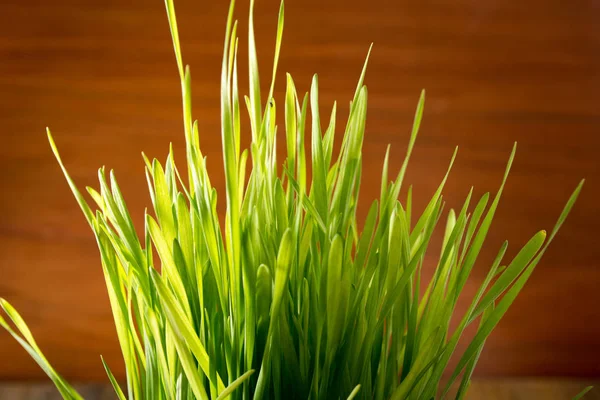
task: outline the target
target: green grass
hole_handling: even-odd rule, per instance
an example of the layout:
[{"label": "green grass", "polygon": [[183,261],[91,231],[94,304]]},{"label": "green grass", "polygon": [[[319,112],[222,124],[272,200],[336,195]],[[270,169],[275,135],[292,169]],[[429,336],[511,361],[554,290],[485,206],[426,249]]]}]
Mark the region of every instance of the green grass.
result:
[{"label": "green grass", "polygon": [[[549,234],[539,230],[511,261],[504,261],[507,243],[502,245],[481,286],[464,314],[456,315],[457,302],[481,250],[493,220],[516,151],[513,147],[498,193],[474,199],[470,191],[461,209],[444,213],[442,194],[456,151],[445,176],[421,215],[413,213],[410,188],[404,204],[398,198],[422,117],[425,95],[420,96],[404,163],[394,179],[388,177],[389,147],[383,166],[380,198],[372,203],[365,222],[356,219],[368,94],[364,83],[366,63],[355,90],[337,158],[333,156],[336,121],[335,104],[325,131],[320,121],[317,76],[313,79],[310,92],[300,96],[288,74],[285,100],[276,104],[273,94],[284,24],[283,1],[280,9],[270,90],[265,102],[261,101],[251,2],[248,33],[250,96],[245,98],[252,136],[250,149],[240,149],[240,121],[242,117],[237,76],[237,32],[232,1],[227,19],[221,78],[221,131],[226,187],[226,217],[222,225],[217,214],[217,198],[200,145],[198,126],[192,117],[190,72],[182,60],[173,1],[165,0],[182,89],[187,175],[179,173],[171,148],[164,163],[144,157],[153,212],[146,212],[143,238],[138,236],[113,172],[99,169],[100,190],[86,188],[95,206],[91,207],[70,177],[48,130],[48,139],[72,191],[97,240],[104,275],[126,370],[126,387],[121,388],[105,363],[106,371],[119,399],[342,399],[422,399],[443,398],[454,380],[459,386],[456,399],[463,398],[486,339],[522,289],[570,211],[584,183],[578,185]],[[80,399],[80,395],[49,365],[21,317],[4,299],[0,302],[8,319],[0,318],[1,323],[47,373],[65,399]],[[277,160],[276,106],[284,109],[287,152],[286,160]],[[433,277],[426,285],[420,280],[426,251],[440,251]],[[445,225],[442,249],[429,249],[430,239],[438,224]],[[477,331],[462,353],[455,351],[464,331],[475,323]],[[458,360],[455,369],[446,368],[453,355]],[[448,384],[440,384],[444,372],[450,376]],[[460,322],[450,330],[450,319]]]}]

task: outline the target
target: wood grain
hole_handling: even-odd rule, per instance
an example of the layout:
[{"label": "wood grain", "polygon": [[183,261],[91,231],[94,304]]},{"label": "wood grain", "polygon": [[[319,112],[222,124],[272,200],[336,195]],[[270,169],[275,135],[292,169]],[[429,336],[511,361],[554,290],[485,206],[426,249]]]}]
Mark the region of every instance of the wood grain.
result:
[{"label": "wood grain", "polygon": [[[600,7],[593,1],[534,0],[518,1],[434,0],[412,1],[369,0],[287,0],[286,23],[276,98],[283,104],[284,72],[293,73],[299,90],[308,90],[312,72],[319,72],[323,113],[338,99],[340,121],[347,117],[348,103],[370,42],[375,42],[367,78],[369,101],[361,213],[378,193],[381,164],[387,143],[392,143],[391,171],[399,170],[420,88],[427,88],[428,97],[423,125],[407,178],[414,186],[417,212],[439,184],[455,145],[460,145],[459,157],[445,191],[447,207],[458,207],[472,184],[477,196],[497,189],[513,141],[519,141],[518,155],[487,244],[465,292],[472,295],[503,239],[510,239],[509,257],[539,229],[550,229],[580,177],[588,178],[580,201],[528,285],[488,342],[476,373],[481,376],[524,375],[600,377],[600,258],[599,227],[600,165],[598,158],[600,123]],[[177,74],[162,0],[123,0],[3,0],[0,15],[0,191],[0,295],[10,300],[24,315],[49,359],[68,378],[105,380],[99,357],[102,353],[118,376],[124,373],[94,241],[47,146],[43,127],[51,126],[68,169],[80,186],[95,185],[96,169],[103,164],[115,169],[135,222],[141,228],[144,207],[149,205],[140,151],[164,159],[170,141],[180,155],[184,149]],[[212,181],[222,193],[223,183],[219,130],[219,71],[227,1],[176,1],[185,63],[191,64],[194,90],[193,109],[200,122],[201,144],[213,174]],[[39,379],[43,374],[9,336],[0,331],[0,379]],[[275,37],[277,2],[260,0],[256,9],[257,42],[265,91]],[[240,60],[245,60],[247,1],[239,1]],[[239,66],[242,78],[246,72],[245,61]]]}]

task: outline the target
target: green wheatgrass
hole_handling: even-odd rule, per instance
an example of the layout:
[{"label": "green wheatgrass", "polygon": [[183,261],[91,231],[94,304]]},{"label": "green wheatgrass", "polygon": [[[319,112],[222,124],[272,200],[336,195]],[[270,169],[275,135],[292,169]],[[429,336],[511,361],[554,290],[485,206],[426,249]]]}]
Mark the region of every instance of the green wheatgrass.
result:
[{"label": "green wheatgrass", "polygon": [[[250,4],[248,41],[250,94],[245,99],[252,136],[250,149],[240,149],[241,109],[237,76],[237,24],[233,21],[234,1],[230,5],[225,36],[221,80],[221,132],[226,185],[226,218],[222,226],[217,213],[217,194],[210,181],[205,158],[201,151],[197,122],[192,119],[190,71],[182,61],[173,0],[165,0],[182,89],[187,177],[180,176],[171,148],[164,164],[144,157],[153,213],[146,213],[144,237],[138,237],[113,172],[99,171],[100,190],[86,188],[98,209],[93,210],[70,178],[48,130],[48,139],[67,180],[97,240],[112,311],[126,369],[126,389],[122,389],[106,364],[105,369],[119,399],[378,399],[422,399],[443,398],[454,381],[460,379],[455,398],[464,398],[472,373],[487,337],[522,289],[578,197],[583,181],[578,185],[548,237],[545,231],[537,232],[508,265],[502,262],[508,244],[504,242],[483,283],[463,316],[454,316],[457,301],[475,264],[495,214],[515,152],[514,147],[497,195],[472,199],[472,189],[460,210],[447,212],[443,244],[433,277],[421,294],[421,268],[432,234],[443,214],[442,192],[456,152],[440,185],[420,216],[412,213],[410,188],[404,204],[397,200],[422,117],[425,94],[420,97],[404,163],[394,180],[388,178],[389,147],[384,160],[379,201],[373,201],[360,233],[356,217],[367,106],[367,90],[364,84],[366,61],[356,89],[337,158],[333,157],[336,116],[335,105],[325,131],[319,117],[318,82],[315,74],[309,93],[299,97],[290,74],[283,104],[276,103],[273,94],[284,24],[283,0],[280,7],[270,91],[262,105],[253,28],[253,0]],[[47,373],[65,399],[82,398],[49,364],[19,314],[3,298],[0,303],[12,325],[0,316],[0,322]],[[287,157],[283,162],[276,160],[276,106],[284,108]],[[477,332],[462,354],[454,354],[461,335],[470,324],[477,324]],[[445,385],[439,383],[452,355],[459,360]],[[461,322],[451,331],[451,317]],[[305,143],[305,130],[310,131],[310,143]],[[310,182],[306,179],[309,167],[313,174]]]}]

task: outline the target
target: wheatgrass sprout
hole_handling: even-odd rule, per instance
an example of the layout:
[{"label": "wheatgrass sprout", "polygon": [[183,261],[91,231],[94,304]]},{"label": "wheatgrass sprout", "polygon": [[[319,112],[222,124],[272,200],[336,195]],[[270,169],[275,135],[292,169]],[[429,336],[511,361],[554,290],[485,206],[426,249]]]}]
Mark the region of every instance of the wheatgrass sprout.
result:
[{"label": "wheatgrass sprout", "polygon": [[[464,315],[455,316],[458,299],[475,264],[493,220],[516,151],[514,146],[497,193],[474,199],[470,190],[460,210],[444,212],[442,192],[457,152],[452,157],[446,174],[421,215],[413,214],[410,188],[403,204],[398,198],[422,117],[425,93],[419,99],[405,160],[395,178],[388,178],[389,147],[383,166],[380,198],[372,203],[365,221],[358,222],[356,215],[362,169],[362,149],[367,111],[366,62],[360,76],[343,131],[339,155],[334,157],[336,106],[324,131],[319,113],[318,78],[314,76],[309,94],[299,95],[289,74],[285,98],[280,104],[273,97],[284,24],[284,3],[280,6],[269,95],[262,102],[253,23],[254,0],[250,1],[248,41],[250,88],[245,104],[250,122],[251,146],[241,150],[241,118],[237,65],[238,36],[232,0],[227,18],[221,75],[221,132],[226,187],[224,224],[218,219],[217,198],[200,145],[198,123],[192,119],[191,70],[183,63],[173,0],[165,0],[182,90],[187,177],[182,176],[170,149],[165,162],[144,158],[153,211],[145,214],[144,237],[138,237],[114,173],[99,169],[99,189],[86,188],[95,206],[91,206],[69,176],[48,129],[50,145],[72,191],[95,235],[126,372],[124,388],[104,364],[118,399],[394,399],[430,399],[447,397],[451,386],[457,381],[456,399],[463,399],[486,339],[522,289],[567,216],[581,190],[583,181],[578,185],[549,235],[544,231],[536,232],[512,260],[504,261],[507,243],[502,245],[488,273]],[[80,395],[50,366],[21,317],[5,300],[0,301],[6,316],[0,323],[21,344],[52,379],[64,399],[81,399]],[[421,292],[421,272],[433,232],[439,223],[445,224],[443,244],[433,277]],[[286,159],[277,160],[276,106],[285,113]],[[478,331],[461,354],[455,351],[465,329],[475,323]],[[456,368],[446,371],[452,355],[458,358]],[[445,385],[440,384],[444,371],[451,377]],[[460,321],[456,329],[449,328],[452,317]]]}]

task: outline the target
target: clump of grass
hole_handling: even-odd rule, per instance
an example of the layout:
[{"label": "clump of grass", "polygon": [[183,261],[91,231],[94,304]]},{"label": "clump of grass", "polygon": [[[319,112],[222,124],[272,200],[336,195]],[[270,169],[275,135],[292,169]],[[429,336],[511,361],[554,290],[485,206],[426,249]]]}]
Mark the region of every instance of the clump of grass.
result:
[{"label": "clump of grass", "polygon": [[[287,157],[281,162],[277,160],[276,104],[273,93],[284,23],[283,1],[279,12],[275,56],[269,93],[263,106],[260,90],[251,3],[248,34],[250,93],[245,102],[249,117],[252,140],[250,149],[240,149],[241,109],[237,73],[237,24],[233,22],[234,2],[230,5],[225,36],[221,80],[221,132],[226,185],[226,217],[222,226],[217,213],[217,198],[200,145],[198,126],[192,117],[190,70],[183,65],[173,1],[165,0],[182,88],[187,177],[179,173],[171,148],[164,164],[144,157],[153,212],[145,215],[144,237],[138,237],[113,171],[99,170],[100,190],[86,188],[97,209],[93,210],[66,171],[49,130],[50,145],[96,238],[126,372],[126,389],[122,389],[106,364],[106,371],[119,399],[307,399],[429,399],[445,396],[454,380],[460,379],[456,398],[463,398],[484,343],[525,284],[570,211],[584,183],[579,183],[550,234],[538,231],[508,264],[502,262],[508,245],[504,242],[478,291],[455,329],[449,329],[458,299],[480,253],[498,205],[516,151],[513,147],[498,193],[473,199],[470,191],[461,209],[446,213],[443,243],[433,278],[421,292],[421,272],[432,234],[443,216],[442,192],[456,153],[445,176],[421,215],[413,214],[410,188],[404,204],[398,199],[423,112],[425,94],[421,93],[404,163],[394,179],[388,177],[389,147],[383,164],[380,198],[372,203],[361,232],[356,218],[367,107],[367,90],[364,82],[366,63],[359,80],[345,126],[339,156],[333,157],[336,117],[335,104],[325,131],[320,121],[317,76],[312,81],[310,92],[300,97],[289,74],[284,108]],[[4,299],[0,302],[12,325],[0,317],[0,322],[44,369],[65,399],[80,399],[80,395],[49,365],[21,317]],[[439,383],[466,327],[477,323],[477,332],[461,355],[446,385]],[[306,155],[305,130],[310,132],[310,158]],[[313,179],[306,179],[310,167]]]}]

